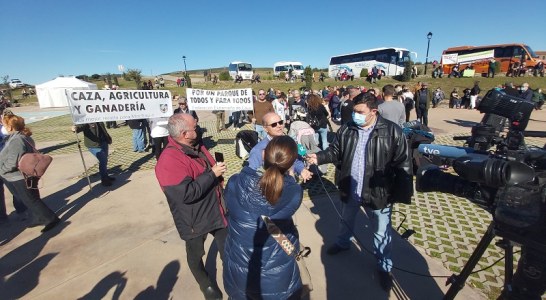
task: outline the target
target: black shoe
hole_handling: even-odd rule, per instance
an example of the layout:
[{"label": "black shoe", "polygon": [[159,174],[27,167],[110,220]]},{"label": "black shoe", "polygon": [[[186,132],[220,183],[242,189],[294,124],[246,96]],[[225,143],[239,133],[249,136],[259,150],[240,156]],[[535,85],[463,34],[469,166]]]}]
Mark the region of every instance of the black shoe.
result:
[{"label": "black shoe", "polygon": [[111,181],[115,181],[117,179],[115,177],[109,176],[106,178]]},{"label": "black shoe", "polygon": [[387,292],[388,292],[392,289],[393,283],[393,279],[392,274],[393,273],[389,272],[378,271],[378,275],[380,284],[383,290]]},{"label": "black shoe", "polygon": [[101,183],[103,186],[107,186],[107,187],[112,185],[112,181],[109,179],[103,179],[102,181],[101,179]]},{"label": "black shoe", "polygon": [[53,220],[53,221],[46,225],[41,231],[42,232],[46,232],[50,230],[56,226],[61,220],[57,217]]},{"label": "black shoe", "polygon": [[351,248],[343,248],[336,244],[333,245],[326,250],[328,251],[326,251],[328,255],[335,255],[339,253],[345,251],[347,251]]},{"label": "black shoe", "polygon": [[205,299],[210,300],[217,300],[215,299],[221,300],[223,296],[222,292],[219,289],[219,288],[213,285],[210,285],[203,289],[204,288],[201,289],[205,297]]}]

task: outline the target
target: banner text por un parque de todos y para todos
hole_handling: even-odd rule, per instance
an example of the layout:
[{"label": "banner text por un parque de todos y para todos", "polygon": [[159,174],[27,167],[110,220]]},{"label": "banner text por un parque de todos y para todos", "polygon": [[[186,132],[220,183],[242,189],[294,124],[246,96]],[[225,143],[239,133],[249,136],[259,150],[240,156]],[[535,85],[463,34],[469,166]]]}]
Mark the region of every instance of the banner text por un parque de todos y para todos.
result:
[{"label": "banner text por un parque de todos y para todos", "polygon": [[209,110],[207,111],[220,110],[236,111],[245,110],[253,110],[253,104],[252,89],[248,88],[242,89],[218,90],[207,90],[187,88],[186,90],[188,107],[191,110]]},{"label": "banner text por un parque de todos y para todos", "polygon": [[155,91],[149,90],[77,90],[67,89],[66,94],[71,110],[72,117],[75,124],[81,124],[108,121],[170,117],[173,113],[171,93],[167,90],[159,90]]}]

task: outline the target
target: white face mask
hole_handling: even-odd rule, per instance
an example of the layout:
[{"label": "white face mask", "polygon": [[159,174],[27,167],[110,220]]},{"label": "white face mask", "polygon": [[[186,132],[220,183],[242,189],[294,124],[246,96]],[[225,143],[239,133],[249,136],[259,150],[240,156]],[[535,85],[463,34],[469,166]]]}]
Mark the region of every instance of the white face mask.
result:
[{"label": "white face mask", "polygon": [[2,126],[1,130],[0,130],[3,135],[9,135],[9,133],[6,128],[7,127]]}]

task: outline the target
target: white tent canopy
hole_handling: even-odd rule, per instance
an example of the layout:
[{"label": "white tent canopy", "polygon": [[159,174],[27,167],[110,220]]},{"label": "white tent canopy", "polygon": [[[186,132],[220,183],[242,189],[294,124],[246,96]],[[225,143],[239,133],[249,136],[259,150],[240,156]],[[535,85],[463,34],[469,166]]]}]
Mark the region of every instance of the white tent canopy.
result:
[{"label": "white tent canopy", "polygon": [[40,108],[59,107],[67,107],[68,103],[66,98],[65,91],[67,89],[82,89],[97,90],[97,85],[93,83],[86,82],[78,79],[74,77],[59,77],[55,79],[42,84],[36,85],[36,92],[38,99]]}]

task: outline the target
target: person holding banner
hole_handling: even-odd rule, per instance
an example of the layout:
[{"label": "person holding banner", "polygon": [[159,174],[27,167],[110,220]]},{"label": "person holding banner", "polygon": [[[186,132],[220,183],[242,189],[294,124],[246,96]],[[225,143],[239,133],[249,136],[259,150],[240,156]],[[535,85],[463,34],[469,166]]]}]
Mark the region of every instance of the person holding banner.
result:
[{"label": "person holding banner", "polygon": [[72,126],[72,132],[78,133],[83,131],[84,135],[84,144],[88,149],[99,161],[99,172],[101,179],[101,184],[104,186],[111,186],[115,178],[108,175],[107,165],[108,163],[108,145],[112,144],[112,139],[107,131],[103,122],[98,122],[94,123],[82,124]]}]

